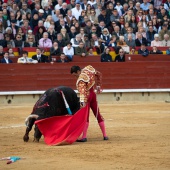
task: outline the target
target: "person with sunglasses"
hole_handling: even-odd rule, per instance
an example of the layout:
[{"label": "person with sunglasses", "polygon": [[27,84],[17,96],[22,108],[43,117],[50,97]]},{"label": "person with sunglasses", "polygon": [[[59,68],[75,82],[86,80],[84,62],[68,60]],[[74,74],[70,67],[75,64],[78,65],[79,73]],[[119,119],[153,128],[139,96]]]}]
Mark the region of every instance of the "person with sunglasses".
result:
[{"label": "person with sunglasses", "polygon": [[123,49],[121,48],[120,47],[119,53],[115,58],[115,62],[125,62],[125,53]]}]

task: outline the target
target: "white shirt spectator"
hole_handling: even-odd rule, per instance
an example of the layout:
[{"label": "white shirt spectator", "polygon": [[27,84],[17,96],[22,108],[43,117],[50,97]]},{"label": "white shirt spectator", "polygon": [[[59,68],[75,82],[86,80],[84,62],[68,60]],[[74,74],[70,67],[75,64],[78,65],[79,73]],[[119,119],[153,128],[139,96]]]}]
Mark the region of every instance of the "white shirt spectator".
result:
[{"label": "white shirt spectator", "polygon": [[77,20],[78,20],[80,15],[81,15],[82,10],[80,6],[80,8],[79,11],[76,7],[71,9],[73,17],[74,15]]},{"label": "white shirt spectator", "polygon": [[66,45],[63,49],[63,53],[66,55],[74,55],[74,50],[72,46],[69,50],[67,46]]}]

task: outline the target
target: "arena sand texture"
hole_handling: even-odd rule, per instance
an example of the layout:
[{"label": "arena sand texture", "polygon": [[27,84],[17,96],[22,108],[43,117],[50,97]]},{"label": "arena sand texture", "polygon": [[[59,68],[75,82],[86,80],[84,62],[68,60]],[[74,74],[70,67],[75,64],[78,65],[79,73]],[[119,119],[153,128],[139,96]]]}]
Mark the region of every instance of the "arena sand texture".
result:
[{"label": "arena sand texture", "polygon": [[39,143],[32,142],[33,138],[33,129],[30,135],[30,141],[26,144],[22,139],[25,132],[24,120],[31,112],[33,106],[4,106],[0,108],[0,157],[13,156],[25,157],[26,159],[17,161],[17,162],[7,165],[5,161],[0,161],[0,170],[77,170],[75,169],[84,170],[170,170],[170,103],[123,103],[119,102],[111,105],[105,105],[101,104],[100,108],[105,119],[109,141],[103,141],[100,129],[92,113],[90,116],[90,126],[88,132],[88,142],[84,143],[75,143],[71,145],[59,146],[47,146],[42,139]]}]

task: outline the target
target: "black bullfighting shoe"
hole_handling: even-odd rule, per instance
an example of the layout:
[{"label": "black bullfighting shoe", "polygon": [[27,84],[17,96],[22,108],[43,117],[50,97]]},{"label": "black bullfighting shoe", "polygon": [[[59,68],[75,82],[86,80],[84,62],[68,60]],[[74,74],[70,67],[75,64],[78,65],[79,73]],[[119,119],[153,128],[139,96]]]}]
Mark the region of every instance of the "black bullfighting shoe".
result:
[{"label": "black bullfighting shoe", "polygon": [[87,142],[87,138],[84,138],[76,140],[76,142]]},{"label": "black bullfighting shoe", "polygon": [[102,139],[104,140],[109,140],[109,138],[107,136]]}]

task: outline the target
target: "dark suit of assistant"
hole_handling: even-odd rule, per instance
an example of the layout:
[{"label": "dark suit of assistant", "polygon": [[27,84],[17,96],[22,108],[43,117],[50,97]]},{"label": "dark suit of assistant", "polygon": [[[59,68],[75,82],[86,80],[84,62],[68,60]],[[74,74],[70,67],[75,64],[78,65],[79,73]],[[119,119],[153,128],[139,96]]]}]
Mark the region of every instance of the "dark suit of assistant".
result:
[{"label": "dark suit of assistant", "polygon": [[[1,60],[1,63],[7,63],[5,59],[3,57]],[[8,59],[8,63],[13,63],[11,59]]]},{"label": "dark suit of assistant", "polygon": [[122,58],[120,55],[117,55],[115,58],[115,62],[125,62],[125,56],[124,54]]},{"label": "dark suit of assistant", "polygon": [[147,42],[148,43],[146,39],[147,38],[142,37],[142,43],[138,40],[140,39],[137,39],[135,40],[136,46],[141,46],[141,44],[145,44],[145,46],[147,46]]},{"label": "dark suit of assistant", "polygon": [[33,59],[38,61],[38,63],[43,63],[48,62],[48,57],[45,55],[40,55],[42,56],[38,59],[37,55],[33,55],[32,58]]}]

